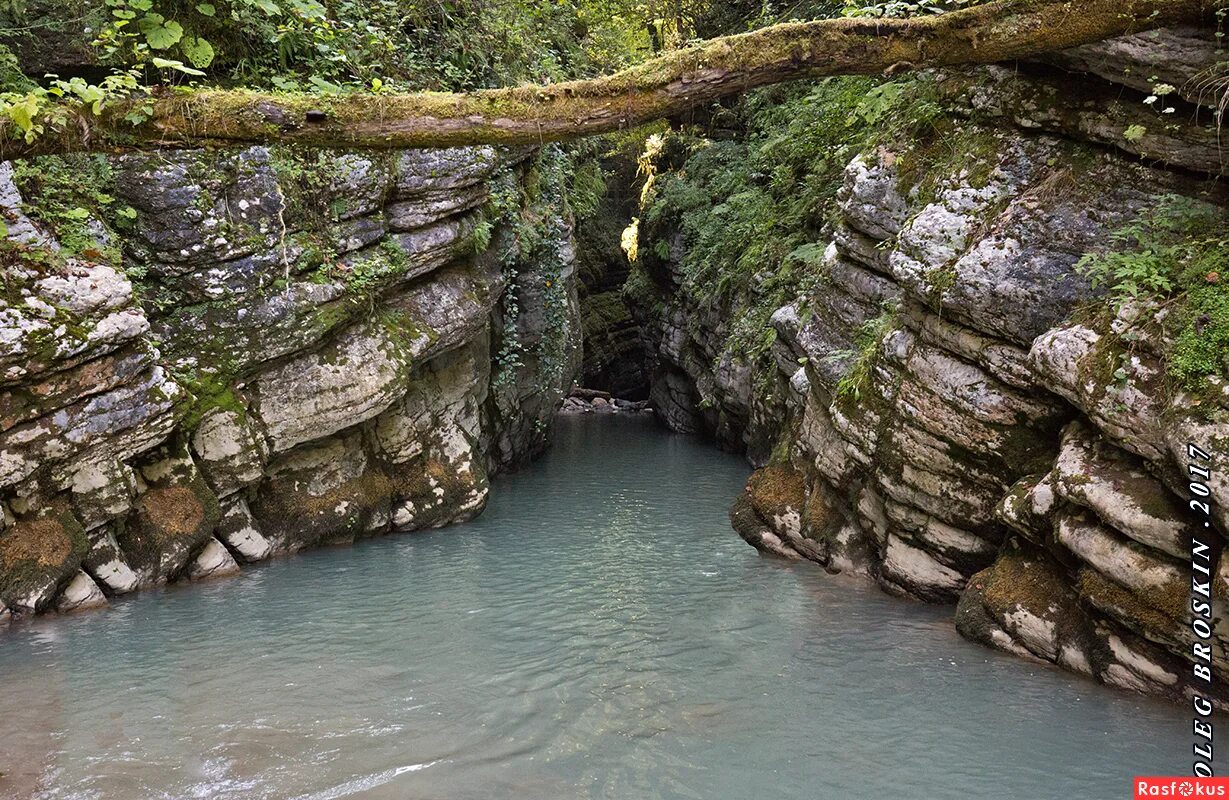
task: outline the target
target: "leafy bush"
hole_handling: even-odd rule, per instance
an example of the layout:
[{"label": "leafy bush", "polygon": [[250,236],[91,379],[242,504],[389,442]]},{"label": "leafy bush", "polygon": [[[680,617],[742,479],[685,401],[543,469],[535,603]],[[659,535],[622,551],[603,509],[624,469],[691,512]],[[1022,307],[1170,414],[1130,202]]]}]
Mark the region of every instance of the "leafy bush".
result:
[{"label": "leafy bush", "polygon": [[879,355],[883,337],[899,325],[899,305],[895,302],[885,304],[879,315],[868,320],[859,327],[854,338],[854,349],[837,351],[827,357],[833,361],[847,363],[849,367],[844,373],[837,384],[836,393],[838,398],[855,401],[861,398],[862,391],[866,386]]},{"label": "leafy bush", "polygon": [[1086,254],[1077,265],[1077,270],[1091,279],[1094,288],[1104,288],[1115,313],[1130,301],[1152,301],[1170,306],[1164,324],[1174,341],[1169,360],[1169,375],[1181,388],[1196,389],[1207,374],[1229,374],[1229,290],[1225,282],[1229,277],[1229,227],[1224,210],[1181,195],[1167,195],[1110,236],[1110,246],[1106,252]]},{"label": "leafy bush", "polygon": [[737,122],[747,129],[745,137],[717,140],[695,135],[675,135],[675,143],[658,148],[666,152],[684,150],[679,168],[660,173],[647,197],[640,231],[647,237],[679,230],[687,245],[681,266],[688,293],[704,301],[719,301],[731,311],[732,324],[726,350],[750,361],[765,353],[776,337],[768,319],[776,308],[817,289],[824,279],[822,260],[825,224],[832,216],[844,169],[852,156],[880,134],[876,126],[913,97],[904,84],[883,83],[871,78],[850,77],[756,91],[733,109]]},{"label": "leafy bush", "polygon": [[396,0],[93,0],[78,7],[37,7],[25,12],[23,3],[0,9],[0,34],[20,50],[30,14],[40,14],[38,28],[56,24],[70,38],[75,27],[93,46],[103,65],[161,73],[162,81],[185,76],[207,77],[213,81],[271,88],[333,92],[348,88],[385,90],[393,88],[467,89],[526,81],[552,81],[610,71],[645,57],[651,47],[644,17],[651,11],[633,0],[582,0],[566,3],[543,3],[526,0],[441,0],[424,4]]}]

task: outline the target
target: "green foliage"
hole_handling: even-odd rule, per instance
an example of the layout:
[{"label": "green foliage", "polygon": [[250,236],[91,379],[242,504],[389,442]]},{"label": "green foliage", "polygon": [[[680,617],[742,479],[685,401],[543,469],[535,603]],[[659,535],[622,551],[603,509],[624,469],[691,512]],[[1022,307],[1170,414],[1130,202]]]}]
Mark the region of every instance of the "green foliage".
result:
[{"label": "green foliage", "polygon": [[501,0],[442,0],[430,3],[408,3],[397,0],[215,0],[209,3],[192,0],[106,0],[111,17],[94,40],[105,62],[122,66],[157,66],[190,75],[208,74],[215,79],[288,90],[335,91],[427,88],[469,89],[521,81],[552,81],[609,71],[637,60],[649,51],[641,5],[617,0],[584,0],[572,3],[508,2]]},{"label": "green foliage", "polygon": [[1109,304],[1115,313],[1130,301],[1146,301],[1169,305],[1164,324],[1174,343],[1169,356],[1169,375],[1182,388],[1197,389],[1206,375],[1229,374],[1229,290],[1224,282],[1229,276],[1229,228],[1224,210],[1181,195],[1167,195],[1110,236],[1108,251],[1084,255],[1076,269],[1091,280],[1094,288],[1106,289]]},{"label": "green foliage", "polygon": [[110,164],[104,156],[76,154],[62,157],[47,157],[14,163],[14,178],[24,200],[23,209],[29,216],[43,224],[61,244],[62,254],[120,265],[120,249],[103,230],[102,222],[121,228],[135,219],[135,211],[128,206],[119,204],[109,190],[113,182]]},{"label": "green foliage", "polygon": [[[137,71],[125,70],[108,75],[98,83],[92,83],[79,76],[64,80],[50,75],[46,86],[32,86],[11,73],[7,76],[17,88],[0,92],[0,113],[13,123],[27,143],[33,142],[48,130],[63,129],[77,115],[100,115],[107,105],[121,99],[128,99],[141,92]],[[143,122],[146,118],[139,109],[127,115],[132,122]]]},{"label": "green foliage", "polygon": [[472,239],[475,253],[479,254],[486,251],[489,247],[494,229],[494,225],[490,220],[483,218],[476,226],[472,235]]},{"label": "green foliage", "polygon": [[898,326],[899,318],[899,306],[894,303],[884,305],[881,314],[864,322],[859,328],[855,336],[854,349],[837,351],[827,357],[833,361],[847,364],[847,369],[838,382],[836,392],[838,398],[855,401],[859,399],[870,378],[874,365],[878,359],[883,338],[892,330]]},{"label": "green foliage", "polygon": [[586,219],[594,214],[607,189],[606,180],[599,162],[594,158],[578,159],[572,173],[568,197],[573,214],[577,220]]},{"label": "green foliage", "polygon": [[751,362],[767,351],[776,337],[768,319],[776,308],[816,290],[825,279],[823,260],[826,220],[831,218],[846,163],[871,139],[875,122],[897,113],[909,92],[869,78],[835,78],[814,84],[775,88],[752,93],[735,109],[748,134],[740,140],[716,140],[695,136],[674,136],[675,142],[657,144],[658,160],[669,158],[672,151],[682,150],[680,168],[662,172],[649,192],[640,230],[641,236],[664,232],[652,245],[658,258],[666,257],[665,234],[681,231],[687,247],[681,268],[688,292],[702,301],[719,301],[732,311],[727,350]]},{"label": "green foliage", "polygon": [[364,296],[372,296],[392,280],[404,274],[410,268],[410,261],[407,253],[393,239],[385,238],[373,249],[364,253],[352,263],[340,269],[348,292],[353,295]]},{"label": "green foliage", "polygon": [[[425,3],[382,0],[89,0],[76,7],[42,4],[28,11],[23,3],[0,4],[0,114],[8,118],[27,141],[73,126],[75,117],[99,114],[108,103],[151,95],[154,85],[196,81],[286,91],[313,91],[323,94],[424,89],[465,90],[531,81],[547,83],[610,72],[650,55],[647,19],[655,10],[637,0],[579,0],[567,3],[526,0],[441,0]],[[33,31],[55,30],[60,41],[80,47],[81,73],[64,79],[51,75],[36,85],[18,67],[8,47],[46,50]],[[147,121],[150,107],[137,105],[127,118],[136,125]],[[112,71],[100,78],[94,59]]]},{"label": "green foliage", "polygon": [[890,0],[878,3],[864,4],[856,0],[846,0],[843,12],[844,16],[877,18],[888,17],[904,17],[930,15],[973,6],[987,0]]},{"label": "green foliage", "polygon": [[[575,166],[572,156],[556,144],[543,147],[520,178],[510,170],[496,176],[490,184],[491,194],[484,212],[492,227],[491,238],[507,285],[501,298],[502,329],[498,332],[493,385],[498,392],[516,385],[529,355],[538,361],[543,391],[556,389],[566,365],[565,358],[571,337],[568,288],[564,276],[568,221],[563,216],[571,207],[568,188]],[[521,337],[521,304],[531,294],[540,298],[544,324],[531,352]]]},{"label": "green foliage", "polygon": [[1225,222],[1222,210],[1181,195],[1167,195],[1128,224],[1113,232],[1109,237],[1110,247],[1107,252],[1086,254],[1077,265],[1077,271],[1090,278],[1094,288],[1106,288],[1117,310],[1126,301],[1143,298],[1163,298],[1206,279],[1211,272],[1217,274],[1229,264],[1229,254],[1226,250]]}]

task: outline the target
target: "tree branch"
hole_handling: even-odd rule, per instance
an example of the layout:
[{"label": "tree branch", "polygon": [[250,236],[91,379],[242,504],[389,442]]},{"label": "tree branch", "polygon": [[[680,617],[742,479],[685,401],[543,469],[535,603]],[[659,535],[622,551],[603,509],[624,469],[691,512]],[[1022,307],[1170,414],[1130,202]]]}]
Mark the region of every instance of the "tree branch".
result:
[{"label": "tree branch", "polygon": [[833,75],[894,73],[902,70],[998,62],[1031,57],[1133,32],[1209,20],[1215,9],[1229,7],[1229,0],[1000,0],[939,15],[908,19],[838,19],[782,24],[748,33],[714,39],[601,78],[462,93],[304,95],[267,94],[241,90],[192,90],[155,96],[151,119],[137,127],[123,119],[132,108],[124,103],[112,103],[98,116],[79,111],[72,122],[27,144],[9,122],[0,123],[0,159],[73,151],[288,142],[340,148],[403,148],[482,144],[533,144],[628,128],[771,83]]}]

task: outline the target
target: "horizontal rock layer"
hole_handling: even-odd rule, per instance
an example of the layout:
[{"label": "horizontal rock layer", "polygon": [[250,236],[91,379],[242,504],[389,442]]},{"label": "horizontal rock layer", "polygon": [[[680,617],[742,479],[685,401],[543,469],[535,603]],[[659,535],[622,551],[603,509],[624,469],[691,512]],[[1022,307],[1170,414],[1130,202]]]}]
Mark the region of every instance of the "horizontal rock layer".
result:
[{"label": "horizontal rock layer", "polygon": [[[91,219],[98,247],[71,253],[24,203],[10,164],[0,165],[0,201],[8,223],[0,317],[0,618],[46,610],[74,611],[104,604],[107,597],[182,579],[215,579],[278,553],[384,533],[447,525],[476,515],[485,503],[489,475],[542,449],[556,405],[576,373],[578,312],[572,275],[571,228],[555,197],[542,196],[522,212],[545,221],[549,259],[508,256],[507,233],[484,209],[493,182],[518,186],[528,154],[475,148],[373,155],[292,153],[258,147],[235,152],[184,151],[112,158],[114,202],[132,211],[122,232]],[[495,356],[515,338],[521,358],[502,361]],[[108,260],[103,252],[122,239],[121,256]]]},{"label": "horizontal rock layer", "polygon": [[[1054,59],[1063,69],[1086,71],[1075,97],[1053,93],[1064,80],[1048,69],[996,70],[938,78],[957,107],[978,111],[966,129],[968,156],[918,179],[906,166],[917,161],[914,141],[859,154],[847,167],[824,260],[825,286],[773,314],[776,340],[767,377],[723,350],[731,323],[729,309],[689,296],[678,268],[688,243],[667,231],[639,249],[660,254],[656,272],[666,300],[636,308],[652,358],[653,399],[663,419],[677,431],[706,430],[760,467],[730,511],[733,525],[747,541],[763,551],[868,576],[892,593],[934,602],[957,602],[956,626],[969,639],[1090,676],[1108,685],[1178,698],[1193,690],[1190,619],[1192,531],[1199,523],[1185,505],[1189,440],[1212,452],[1213,525],[1197,534],[1211,543],[1212,645],[1217,704],[1229,707],[1225,564],[1216,564],[1229,523],[1224,464],[1229,464],[1229,396],[1215,376],[1199,401],[1168,389],[1152,308],[1126,306],[1116,319],[1080,322],[1099,294],[1074,267],[1084,253],[1104,249],[1111,233],[1172,192],[1225,203],[1196,173],[1169,170],[1167,164],[1214,175],[1224,172],[1219,153],[1198,134],[1166,144],[1159,134],[1141,144],[1107,139],[1110,124],[1119,133],[1146,104],[1125,105],[1121,88],[1148,89],[1147,75],[1160,74],[1187,93],[1216,46],[1186,30],[1090,46]],[[1140,59],[1176,48],[1157,68]],[[859,347],[868,329],[876,334],[870,347]],[[1123,352],[1122,337],[1143,343]],[[1148,163],[1133,157],[1148,146]]]}]

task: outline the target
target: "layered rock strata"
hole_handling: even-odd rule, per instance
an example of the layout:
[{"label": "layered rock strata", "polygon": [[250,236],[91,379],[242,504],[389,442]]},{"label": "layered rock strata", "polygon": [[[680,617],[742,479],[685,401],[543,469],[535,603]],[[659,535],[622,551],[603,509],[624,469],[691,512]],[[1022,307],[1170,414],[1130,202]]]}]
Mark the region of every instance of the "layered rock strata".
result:
[{"label": "layered rock strata", "polygon": [[[1219,151],[1206,145],[1209,121],[1151,126],[1150,141],[1120,135],[1150,105],[1128,93],[1156,85],[1155,68],[1180,91],[1183,115],[1208,98],[1190,94],[1218,52],[1210,35],[1178,30],[1091,46],[1053,59],[1065,69],[1087,71],[1069,105],[1054,96],[1057,74],[1038,67],[939,77],[941,92],[972,117],[954,148],[963,155],[919,176],[917,144],[905,141],[860,154],[848,166],[824,260],[825,284],[820,291],[777,310],[771,319],[777,335],[767,389],[752,378],[752,368],[724,351],[728,310],[687,295],[678,266],[687,243],[676,236],[666,242],[672,254],[657,272],[668,297],[657,309],[639,309],[654,362],[653,398],[661,417],[676,430],[707,430],[760,465],[730,513],[744,539],[764,551],[870,577],[892,594],[957,605],[956,626],[967,638],[1128,689],[1176,697],[1192,692],[1191,532],[1197,521],[1185,507],[1188,440],[1209,451],[1222,476],[1211,480],[1214,525],[1208,532],[1218,556],[1228,526],[1229,399],[1224,376],[1209,376],[1199,397],[1173,389],[1165,374],[1164,306],[1128,302],[1115,316],[1095,313],[1097,293],[1075,266],[1084,254],[1105,249],[1111,233],[1175,193],[1225,207],[1225,193],[1208,179],[1225,172]],[[1226,564],[1215,569],[1213,655],[1217,703],[1228,704]]]},{"label": "layered rock strata", "polygon": [[578,317],[568,219],[560,217],[558,198],[516,195],[545,230],[542,258],[515,250],[506,224],[485,209],[492,183],[516,188],[532,155],[475,148],[374,155],[291,153],[259,148],[228,152],[185,151],[118,157],[105,164],[122,227],[87,219],[94,246],[69,250],[24,202],[9,164],[0,165],[0,202],[7,225],[0,327],[0,616],[86,608],[146,586],[217,577],[280,553],[387,533],[456,524],[482,511],[491,472],[516,464],[544,447],[555,408],[576,371]]}]

